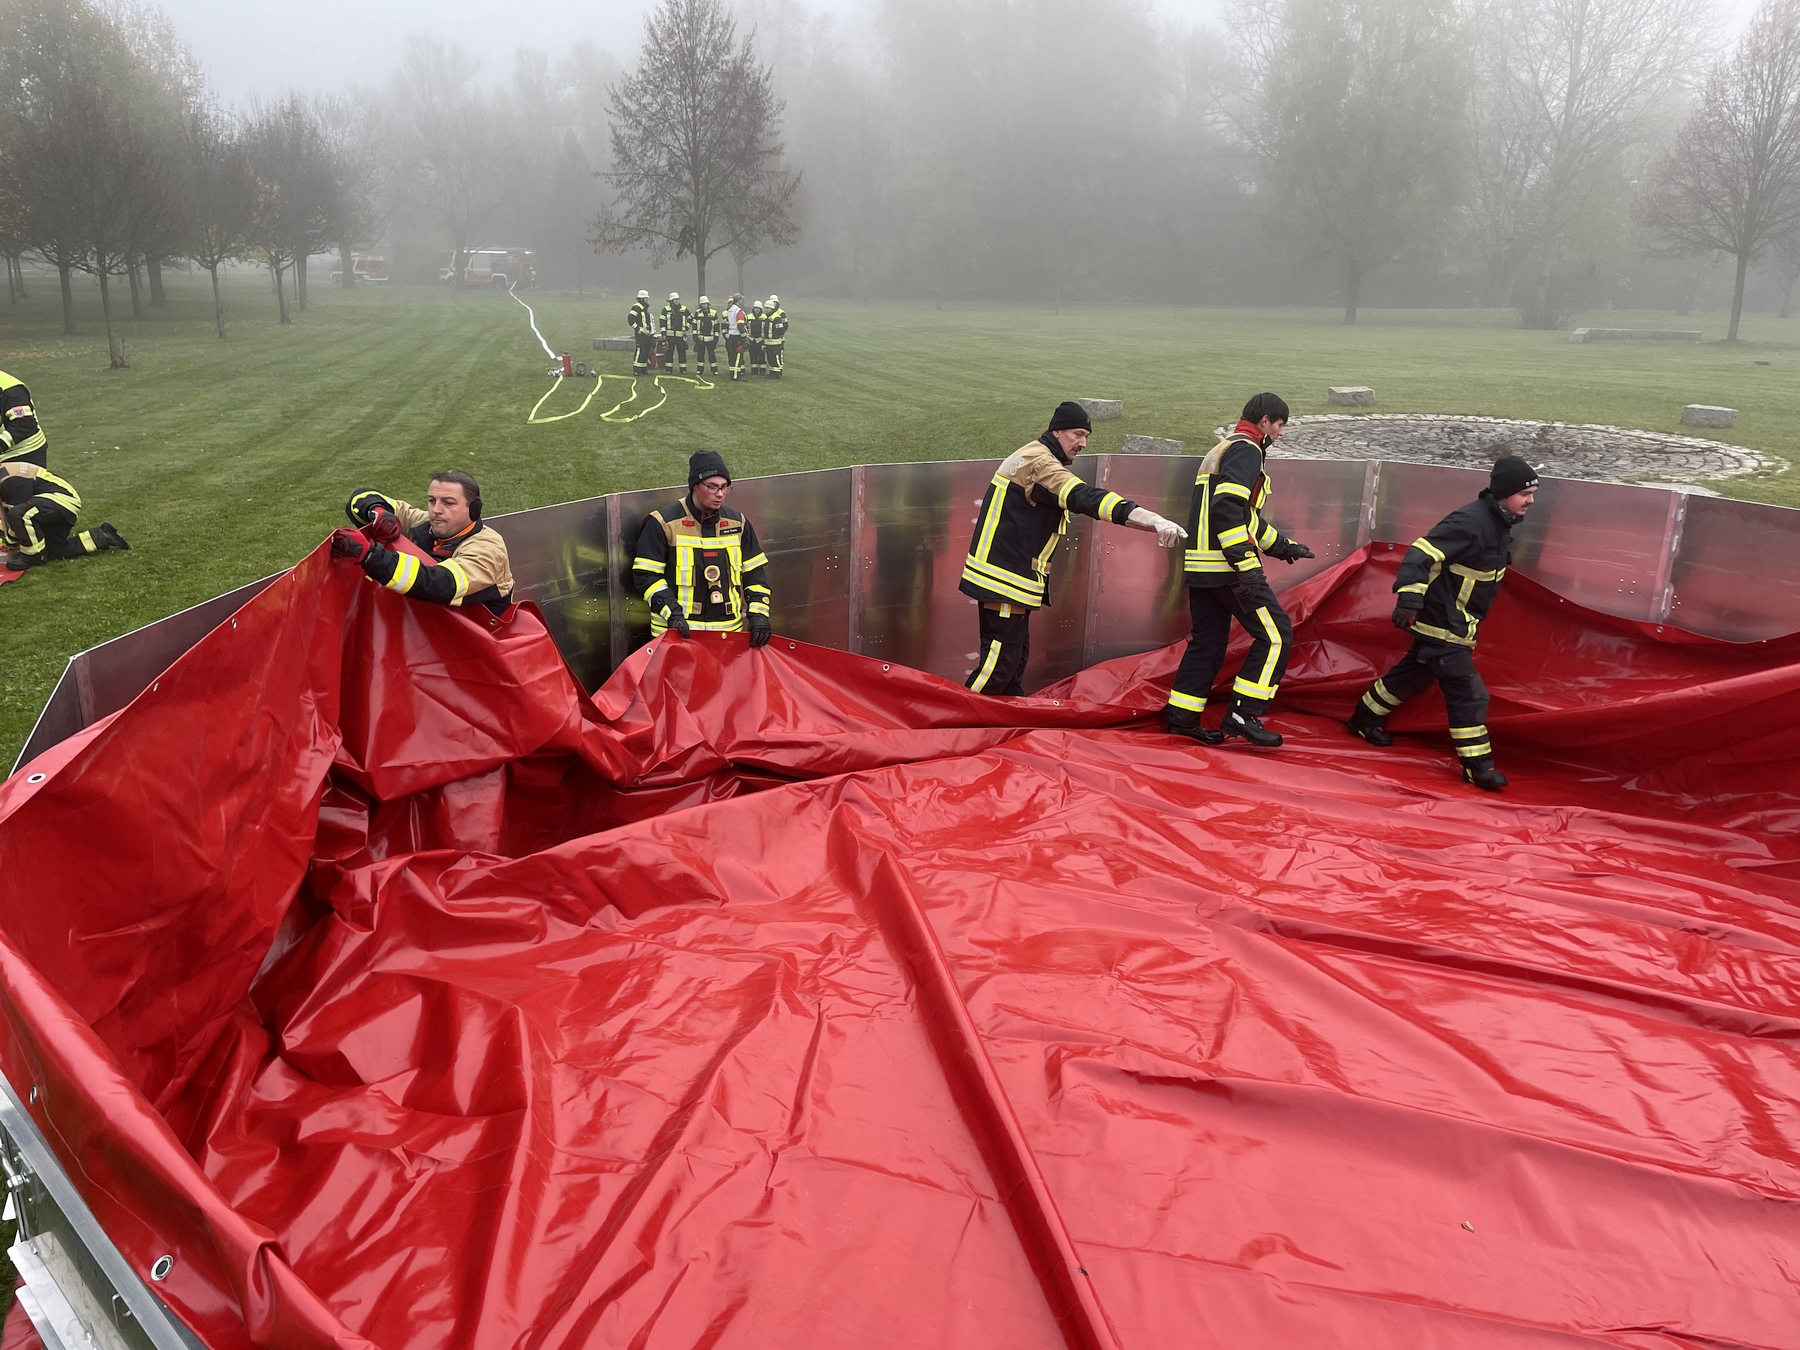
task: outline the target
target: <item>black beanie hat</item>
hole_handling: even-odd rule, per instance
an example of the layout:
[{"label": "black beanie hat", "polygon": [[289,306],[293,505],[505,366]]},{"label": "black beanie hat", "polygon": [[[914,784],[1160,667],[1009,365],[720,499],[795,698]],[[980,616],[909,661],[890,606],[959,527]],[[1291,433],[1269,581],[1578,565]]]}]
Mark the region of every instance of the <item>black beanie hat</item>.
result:
[{"label": "black beanie hat", "polygon": [[1092,423],[1087,411],[1081,404],[1071,401],[1064,401],[1058,405],[1051,418],[1048,430],[1053,431],[1072,429],[1092,430]]},{"label": "black beanie hat", "polygon": [[1537,473],[1531,464],[1521,457],[1508,455],[1501,458],[1494,464],[1490,477],[1490,490],[1496,499],[1503,499],[1538,485]]},{"label": "black beanie hat", "polygon": [[731,476],[721,455],[717,451],[703,450],[695,453],[690,457],[689,465],[688,486],[691,488],[705,479],[717,476],[726,478],[727,483],[731,482]]}]

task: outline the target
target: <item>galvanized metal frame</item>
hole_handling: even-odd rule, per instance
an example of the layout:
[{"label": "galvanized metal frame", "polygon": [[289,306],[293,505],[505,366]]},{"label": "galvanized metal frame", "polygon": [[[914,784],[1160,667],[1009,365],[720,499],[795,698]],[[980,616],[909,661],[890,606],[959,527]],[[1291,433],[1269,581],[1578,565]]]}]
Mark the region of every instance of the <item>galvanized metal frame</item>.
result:
[{"label": "galvanized metal frame", "polygon": [[[991,460],[871,465],[741,480],[732,499],[755,523],[771,562],[777,628],[790,636],[963,679],[976,641],[972,604],[955,589],[973,515],[992,472]],[[1516,568],[1594,610],[1737,641],[1756,641],[1800,629],[1800,511],[1661,489],[1548,479],[1519,535]],[[672,487],[586,499],[492,519],[507,539],[520,598],[536,602],[584,686],[595,688],[648,633],[648,612],[632,584],[630,560],[643,515],[682,493]],[[1098,661],[1168,643],[1186,628],[1177,555],[1158,550],[1149,535],[1075,520],[1053,575],[1051,606],[1035,620],[1027,688],[1038,687]],[[1272,571],[1278,590],[1293,584],[1373,540],[1408,543],[1485,484],[1477,470],[1377,461],[1277,460],[1269,516],[1316,551],[1318,560]],[[273,579],[268,577],[72,657],[14,768],[128,703],[179,656]],[[1197,457],[1094,455],[1075,466],[1087,480],[1183,520]]]}]

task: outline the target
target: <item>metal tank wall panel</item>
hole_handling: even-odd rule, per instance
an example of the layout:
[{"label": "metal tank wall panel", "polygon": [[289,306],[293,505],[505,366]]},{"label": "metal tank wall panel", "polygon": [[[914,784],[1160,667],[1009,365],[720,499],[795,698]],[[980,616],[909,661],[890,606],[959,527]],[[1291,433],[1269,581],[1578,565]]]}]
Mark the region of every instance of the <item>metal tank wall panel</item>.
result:
[{"label": "metal tank wall panel", "polygon": [[[771,562],[777,632],[963,680],[978,644],[975,605],[957,591],[963,557],[995,460],[866,466],[741,481],[731,499],[754,520]],[[1520,535],[1514,566],[1590,608],[1736,641],[1755,641],[1800,629],[1800,511],[1610,484],[1547,479]],[[682,492],[668,487],[551,506],[490,521],[508,540],[519,595],[540,605],[556,640],[585,686],[593,690],[648,635],[648,611],[631,583],[630,557],[643,516]],[[1075,519],[1053,565],[1050,608],[1035,617],[1026,687],[1032,690],[1096,661],[1172,642],[1186,629],[1178,555],[1158,550],[1149,534]],[[1321,556],[1269,572],[1279,591],[1373,539],[1404,546],[1486,485],[1478,470],[1372,461],[1288,461],[1276,456],[1270,518]],[[224,595],[74,656],[21,753],[19,764],[128,703],[207,631],[228,617],[272,578]],[[1197,457],[1095,455],[1076,462],[1082,477],[1184,522]]]},{"label": "metal tank wall panel", "polygon": [[1689,496],[1674,549],[1668,622],[1687,629],[1742,642],[1764,640],[1800,629],[1800,511],[1724,499]]}]

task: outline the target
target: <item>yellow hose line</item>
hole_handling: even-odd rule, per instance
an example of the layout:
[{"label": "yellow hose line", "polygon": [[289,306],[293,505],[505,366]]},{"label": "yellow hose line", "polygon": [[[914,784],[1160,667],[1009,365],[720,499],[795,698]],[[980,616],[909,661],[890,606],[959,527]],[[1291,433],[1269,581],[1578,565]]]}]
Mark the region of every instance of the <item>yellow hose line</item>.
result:
[{"label": "yellow hose line", "polygon": [[680,376],[662,375],[654,377],[654,383],[661,396],[656,402],[636,413],[628,416],[614,416],[623,408],[638,398],[637,377],[597,375],[595,385],[577,409],[569,413],[539,417],[539,412],[555,393],[565,377],[559,373],[554,378],[552,385],[534,406],[527,418],[528,424],[547,424],[576,417],[586,409],[603,387],[605,379],[631,378],[632,394],[601,415],[603,421],[618,423],[628,423],[638,420],[661,407],[668,397],[663,381],[668,380],[691,384],[700,390],[712,390],[717,387],[709,381]]}]

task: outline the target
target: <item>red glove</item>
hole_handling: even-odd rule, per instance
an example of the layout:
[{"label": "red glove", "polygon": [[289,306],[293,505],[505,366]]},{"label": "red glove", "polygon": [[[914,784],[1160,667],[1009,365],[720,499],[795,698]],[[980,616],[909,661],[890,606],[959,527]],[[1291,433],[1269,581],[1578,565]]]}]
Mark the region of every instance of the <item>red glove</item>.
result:
[{"label": "red glove", "polygon": [[360,564],[366,558],[371,546],[370,541],[359,531],[346,528],[340,528],[333,531],[331,538],[331,551],[333,557],[351,560]]},{"label": "red glove", "polygon": [[401,536],[403,531],[396,515],[385,508],[379,506],[374,508],[372,521],[366,528],[367,539],[377,544],[390,545]]}]

